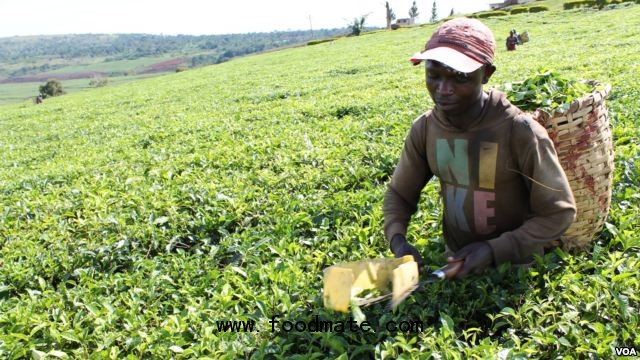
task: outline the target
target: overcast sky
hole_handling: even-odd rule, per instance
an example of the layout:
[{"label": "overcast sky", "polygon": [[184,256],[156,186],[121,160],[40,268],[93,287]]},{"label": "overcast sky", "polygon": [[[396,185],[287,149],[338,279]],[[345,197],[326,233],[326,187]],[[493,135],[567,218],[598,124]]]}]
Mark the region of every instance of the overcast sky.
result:
[{"label": "overcast sky", "polygon": [[[82,33],[142,33],[171,35],[180,34],[192,34],[196,35],[256,32],[269,32],[279,30],[301,30],[327,28],[343,28],[356,17],[368,15],[366,26],[385,26],[385,1],[379,0],[180,0],[176,1],[154,0],[0,0],[0,36]],[[448,16],[452,8],[457,14],[487,9],[489,3],[500,1],[472,0],[436,0],[440,18]],[[398,18],[408,17],[408,12],[414,0],[388,0]],[[416,0],[420,15],[417,22],[428,22],[434,0]]]}]

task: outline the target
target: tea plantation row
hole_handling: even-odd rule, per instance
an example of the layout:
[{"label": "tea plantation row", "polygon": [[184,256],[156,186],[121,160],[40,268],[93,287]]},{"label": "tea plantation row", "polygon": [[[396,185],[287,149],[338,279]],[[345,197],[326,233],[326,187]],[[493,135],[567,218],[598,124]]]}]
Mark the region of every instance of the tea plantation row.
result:
[{"label": "tea plantation row", "polygon": [[[639,5],[622,10],[601,11],[585,10],[524,14],[485,20],[502,45],[510,29],[529,30],[532,41],[507,54],[501,45],[496,56],[497,72],[490,85],[522,79],[546,67],[570,77],[592,79],[614,85],[608,103],[613,126],[616,159],[614,198],[607,227],[588,252],[571,256],[560,251],[548,255],[529,271],[492,270],[486,276],[434,285],[410,298],[393,313],[379,306],[364,309],[374,333],[289,331],[268,323],[275,315],[283,322],[348,321],[350,316],[326,310],[322,304],[322,269],[337,262],[391,256],[382,233],[382,198],[412,120],[432,105],[424,88],[423,67],[412,67],[408,60],[432,32],[433,25],[373,34],[238,59],[225,64],[51,99],[39,106],[24,104],[0,107],[0,357],[5,358],[242,358],[429,358],[609,358],[619,346],[640,348],[638,337],[638,256],[640,155],[638,142],[640,47]],[[431,266],[443,265],[438,187],[430,183],[409,232]],[[257,324],[252,332],[222,331],[216,320],[253,320]],[[387,331],[385,323],[423,323],[422,331]]]}]

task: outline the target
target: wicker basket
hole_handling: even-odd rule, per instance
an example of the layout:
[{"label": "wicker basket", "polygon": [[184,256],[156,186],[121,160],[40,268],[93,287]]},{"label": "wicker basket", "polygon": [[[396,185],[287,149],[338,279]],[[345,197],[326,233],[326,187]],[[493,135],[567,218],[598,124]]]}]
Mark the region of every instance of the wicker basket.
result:
[{"label": "wicker basket", "polygon": [[[603,90],[595,91],[589,95],[572,102],[568,110],[550,115],[537,109],[531,116],[545,127],[554,143],[561,164],[569,180],[576,201],[577,209],[576,219],[560,240],[562,248],[567,251],[576,252],[590,248],[594,236],[601,230],[608,213],[611,200],[611,190],[614,164],[613,159],[613,145],[607,110],[604,101],[611,89],[609,84]],[[598,83],[588,82],[594,86]]]}]

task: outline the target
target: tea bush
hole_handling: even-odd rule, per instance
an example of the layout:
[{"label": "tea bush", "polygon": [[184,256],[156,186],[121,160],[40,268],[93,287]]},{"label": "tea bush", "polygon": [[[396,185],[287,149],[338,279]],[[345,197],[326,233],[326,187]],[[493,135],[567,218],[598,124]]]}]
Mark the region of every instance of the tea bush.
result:
[{"label": "tea bush", "polygon": [[564,10],[566,10],[583,7],[592,7],[596,5],[596,1],[594,0],[582,0],[580,1],[569,1],[564,3],[563,6]]},{"label": "tea bush", "polygon": [[[328,311],[322,304],[322,269],[339,262],[391,256],[382,232],[382,199],[411,122],[432,105],[425,90],[423,67],[412,67],[407,59],[421,47],[436,25],[337,39],[333,42],[272,52],[179,73],[52,98],[37,107],[30,103],[0,106],[0,358],[160,359],[291,358],[613,358],[617,346],[638,348],[639,268],[640,157],[638,124],[640,104],[638,28],[627,24],[640,23],[640,7],[596,12],[546,12],[517,20],[533,34],[543,34],[513,53],[497,48],[496,72],[487,87],[528,78],[544,67],[572,79],[590,79],[613,85],[608,102],[615,145],[615,166],[613,199],[607,225],[588,252],[573,255],[558,251],[545,255],[530,270],[492,269],[480,277],[436,284],[414,294],[392,313],[379,304],[363,310],[374,331],[315,332],[283,330],[282,322],[349,321],[349,315]],[[439,188],[431,182],[426,188],[408,234],[432,268],[444,264]],[[256,321],[253,330],[225,331],[217,320]],[[482,20],[497,34],[506,34],[514,26],[505,17]],[[384,328],[392,323],[422,323],[421,331],[401,331]]]},{"label": "tea bush", "polygon": [[326,39],[321,39],[309,41],[309,42],[306,44],[310,46],[319,44],[327,42],[330,42],[335,40],[335,38],[328,38]]},{"label": "tea bush", "polygon": [[509,14],[508,12],[499,10],[495,10],[497,11],[492,11],[479,13],[477,14],[477,18],[486,18],[500,16],[505,16]]},{"label": "tea bush", "polygon": [[531,6],[528,8],[530,13],[536,13],[545,11],[549,11],[549,8],[546,6]]},{"label": "tea bush", "polygon": [[514,15],[516,14],[525,13],[529,12],[529,8],[527,7],[517,7],[519,8],[514,8],[510,10],[510,14]]}]

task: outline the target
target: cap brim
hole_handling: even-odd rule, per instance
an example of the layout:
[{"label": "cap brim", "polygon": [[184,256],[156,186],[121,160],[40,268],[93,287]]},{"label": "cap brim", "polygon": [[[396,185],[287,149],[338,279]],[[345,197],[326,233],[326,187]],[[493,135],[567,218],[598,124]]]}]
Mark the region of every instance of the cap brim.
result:
[{"label": "cap brim", "polygon": [[455,50],[448,47],[438,47],[436,48],[430,49],[420,53],[415,54],[410,60],[414,63],[424,60],[432,60],[437,61],[463,73],[470,73],[480,68],[483,64]]}]

